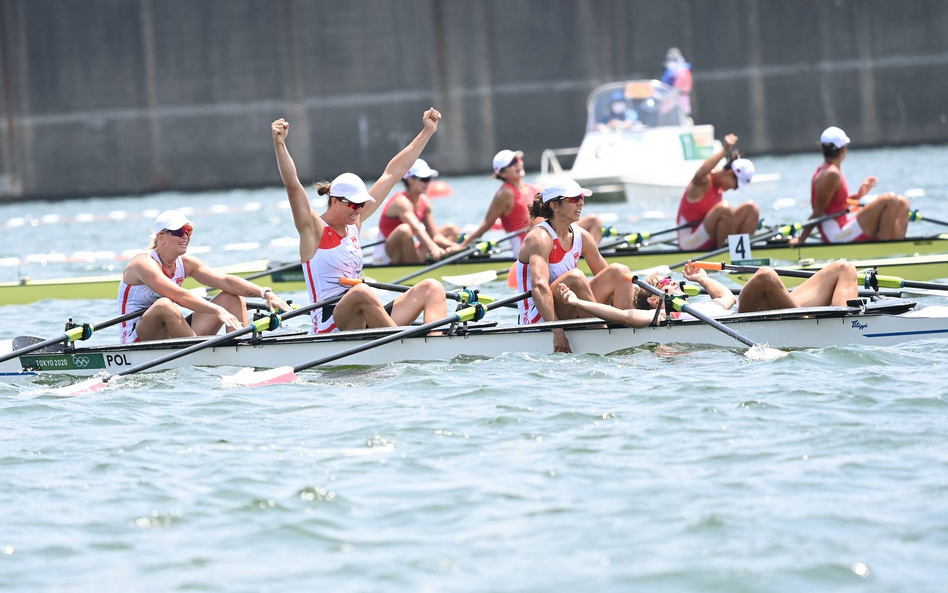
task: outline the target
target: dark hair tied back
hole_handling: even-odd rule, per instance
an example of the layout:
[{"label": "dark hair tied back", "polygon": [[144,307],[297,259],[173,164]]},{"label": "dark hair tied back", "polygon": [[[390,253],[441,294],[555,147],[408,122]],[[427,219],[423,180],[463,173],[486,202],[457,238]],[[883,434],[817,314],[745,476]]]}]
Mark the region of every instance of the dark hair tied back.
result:
[{"label": "dark hair tied back", "polygon": [[541,193],[537,193],[532,204],[531,205],[529,210],[531,217],[540,217],[548,219],[552,218],[554,214],[549,204],[543,202],[542,195]]},{"label": "dark hair tied back", "polygon": [[317,191],[318,195],[328,195],[330,191],[331,186],[331,182],[323,180],[325,181],[316,182],[314,185]]},{"label": "dark hair tied back", "polygon": [[742,153],[737,150],[732,150],[728,155],[726,159],[726,163],[724,167],[725,170],[731,170],[733,162],[738,159],[743,157]]},{"label": "dark hair tied back", "polygon": [[832,143],[824,143],[820,145],[824,158],[834,158],[838,156],[843,148],[838,147]]}]

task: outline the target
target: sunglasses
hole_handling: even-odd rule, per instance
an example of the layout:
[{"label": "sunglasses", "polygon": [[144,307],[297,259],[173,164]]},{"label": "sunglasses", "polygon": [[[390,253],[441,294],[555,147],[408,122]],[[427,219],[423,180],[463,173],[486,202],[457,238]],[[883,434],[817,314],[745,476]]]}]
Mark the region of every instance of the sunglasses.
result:
[{"label": "sunglasses", "polygon": [[432,177],[417,177],[416,175],[415,179],[420,182],[423,183],[429,183],[432,179]]},{"label": "sunglasses", "polygon": [[176,237],[183,237],[186,233],[189,237],[192,233],[193,227],[189,225],[185,225],[180,228],[175,230],[171,230],[167,229],[164,232]]},{"label": "sunglasses", "polygon": [[574,204],[584,203],[585,197],[586,196],[580,195],[576,196],[566,197],[557,198],[557,201],[565,201]]},{"label": "sunglasses", "polygon": [[670,277],[665,277],[660,280],[657,285],[658,288],[663,288],[672,284],[672,281]]},{"label": "sunglasses", "polygon": [[521,164],[523,160],[519,157],[515,157],[505,168]]},{"label": "sunglasses", "polygon": [[339,202],[346,205],[348,207],[353,210],[358,210],[364,208],[364,203],[355,203],[343,198],[336,197],[335,199]]}]

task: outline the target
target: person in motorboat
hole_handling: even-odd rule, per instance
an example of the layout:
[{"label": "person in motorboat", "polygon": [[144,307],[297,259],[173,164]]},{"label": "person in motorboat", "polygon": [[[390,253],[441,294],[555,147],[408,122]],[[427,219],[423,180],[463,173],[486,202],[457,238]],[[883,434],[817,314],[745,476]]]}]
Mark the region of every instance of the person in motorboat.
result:
[{"label": "person in motorboat", "polygon": [[[906,197],[889,192],[879,196],[854,214],[850,213],[820,223],[819,228],[824,243],[845,243],[872,240],[891,240],[904,238],[909,220],[910,203]],[[847,210],[850,205],[858,205],[860,200],[877,184],[877,178],[873,176],[867,177],[855,194],[850,195],[846,181],[840,170],[841,163],[847,157],[850,140],[843,130],[834,126],[823,131],[820,139],[824,162],[814,173],[811,183],[812,218]],[[812,227],[805,228],[799,237],[791,240],[791,247],[801,243],[811,234]]]},{"label": "person in motorboat", "polygon": [[328,208],[321,216],[311,208],[306,191],[298,178],[295,164],[285,144],[290,124],[282,118],[273,122],[271,127],[278,167],[285,187],[300,240],[300,254],[304,277],[311,302],[317,302],[345,293],[335,305],[313,310],[311,333],[318,334],[371,327],[386,327],[411,324],[423,311],[425,323],[444,318],[447,310],[443,285],[433,279],[424,280],[396,298],[389,314],[374,291],[362,284],[348,288],[339,284],[340,278],[360,278],[364,261],[358,238],[362,224],[375,211],[397,182],[407,174],[438,127],[441,114],[432,108],[423,113],[423,130],[390,161],[376,182],[369,191],[360,177],[352,173],[343,173],[330,182],[326,181],[316,184],[318,195],[328,195]]},{"label": "person in motorboat", "polygon": [[436,227],[429,198],[425,193],[431,180],[438,176],[438,171],[430,168],[425,160],[417,159],[402,180],[406,189],[396,193],[386,200],[381,209],[378,239],[386,242],[375,249],[374,264],[390,264],[422,263],[429,259],[436,260],[458,249],[459,229],[451,223]]},{"label": "person in motorboat", "polygon": [[[706,160],[697,170],[682,197],[677,217],[679,225],[694,223],[692,227],[678,230],[679,249],[688,251],[707,250],[723,246],[728,236],[734,234],[753,233],[757,228],[759,220],[759,208],[753,201],[747,200],[735,208],[723,199],[723,192],[738,189],[744,196],[755,171],[753,163],[736,152],[730,152],[739,139],[735,134],[728,134],[722,142],[722,148]],[[727,156],[725,165],[719,169],[714,169],[719,161]]]},{"label": "person in motorboat", "polygon": [[[689,261],[683,269],[684,279],[697,283],[709,294],[710,300],[689,305],[710,317],[726,316],[736,312],[740,313],[823,306],[846,306],[848,301],[858,296],[858,288],[856,268],[853,264],[841,260],[830,263],[791,291],[786,288],[779,276],[771,267],[760,267],[741,290],[739,299],[735,298],[732,291]],[[642,313],[662,306],[662,299],[648,291],[636,287],[633,299],[635,309],[624,309],[587,301],[577,296],[567,288],[560,287],[561,297],[582,312],[609,321],[642,328]],[[656,272],[646,277],[646,282],[674,296],[684,296],[680,286],[664,273]],[[693,319],[691,315],[674,311],[671,316],[676,319]],[[651,322],[653,313],[645,313]]]},{"label": "person in motorboat", "polygon": [[641,125],[638,114],[635,109],[628,105],[624,93],[620,90],[613,92],[610,98],[609,111],[599,120],[598,129],[603,132],[628,130],[637,125]]},{"label": "person in motorboat", "polygon": [[[461,244],[461,249],[466,248],[494,226],[495,222],[499,219],[506,234],[535,225],[538,221],[532,218],[530,210],[539,189],[524,180],[525,170],[522,151],[514,151],[505,149],[498,152],[493,158],[492,165],[494,177],[504,182],[493,198],[483,221],[477,229],[466,234]],[[596,244],[602,239],[602,221],[596,214],[586,214],[579,222],[580,226],[589,232]],[[524,232],[510,239],[509,242],[514,258],[518,257],[521,245],[528,232]]]},{"label": "person in motorboat", "polygon": [[[543,221],[530,230],[522,245],[515,266],[517,287],[520,292],[532,291],[532,296],[518,302],[519,323],[526,325],[578,317],[579,311],[561,298],[558,286],[565,284],[585,300],[611,304],[620,309],[632,307],[632,287],[625,277],[629,272],[627,265],[607,264],[589,232],[578,225],[585,199],[593,193],[567,177],[556,180],[536,195],[531,208],[531,215]],[[570,346],[564,330],[556,328],[553,332],[554,352],[570,352]],[[584,257],[594,277],[590,280],[577,267],[580,257]]]},{"label": "person in motorboat", "polygon": [[662,77],[661,81],[679,91],[679,104],[683,113],[690,118],[691,112],[691,95],[693,83],[691,69],[691,64],[686,61],[680,50],[676,47],[672,47],[667,51],[664,63],[666,69]]},{"label": "person in motorboat", "polygon": [[[120,342],[125,343],[185,337],[215,335],[224,326],[229,332],[249,325],[245,297],[259,297],[264,298],[269,309],[289,310],[289,305],[268,287],[261,287],[245,279],[213,270],[197,257],[186,254],[195,226],[181,211],[169,210],[159,214],[154,223],[150,251],[133,257],[123,272],[118,291],[118,307],[121,315],[147,308],[142,316],[122,322]],[[189,276],[208,287],[219,289],[222,293],[208,301],[183,288],[182,283]],[[193,310],[193,315],[186,319],[177,305]]]}]

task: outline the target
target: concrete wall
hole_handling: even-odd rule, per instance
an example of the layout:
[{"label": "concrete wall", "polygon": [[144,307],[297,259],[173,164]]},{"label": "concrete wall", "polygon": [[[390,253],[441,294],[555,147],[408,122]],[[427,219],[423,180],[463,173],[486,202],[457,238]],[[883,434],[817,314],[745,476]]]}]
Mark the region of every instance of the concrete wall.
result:
[{"label": "concrete wall", "polygon": [[858,146],[948,142],[948,1],[923,0],[470,0],[0,0],[0,196],[7,198],[58,197],[278,184],[268,124],[281,115],[291,121],[290,146],[304,183],[350,170],[374,179],[392,156],[420,130],[423,109],[436,105],[446,118],[426,152],[429,162],[446,173],[488,172],[492,155],[501,148],[523,149],[530,167],[537,168],[542,148],[576,146],[583,136],[586,96],[596,85],[620,78],[660,77],[665,50],[674,44],[693,63],[695,120],[741,136],[741,147],[750,154],[815,150],[820,131],[831,123],[843,127]]}]

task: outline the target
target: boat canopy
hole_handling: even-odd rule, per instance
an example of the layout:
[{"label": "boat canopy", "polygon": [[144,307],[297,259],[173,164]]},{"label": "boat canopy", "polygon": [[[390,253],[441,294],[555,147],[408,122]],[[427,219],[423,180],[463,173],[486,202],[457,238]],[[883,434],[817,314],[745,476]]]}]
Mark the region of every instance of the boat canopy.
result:
[{"label": "boat canopy", "polygon": [[691,125],[691,121],[680,108],[679,91],[657,80],[634,80],[608,83],[597,88],[591,92],[587,101],[588,116],[587,123],[587,132],[601,130],[603,125],[607,123],[612,115],[612,103],[624,100],[627,109],[626,120],[635,128]]}]

